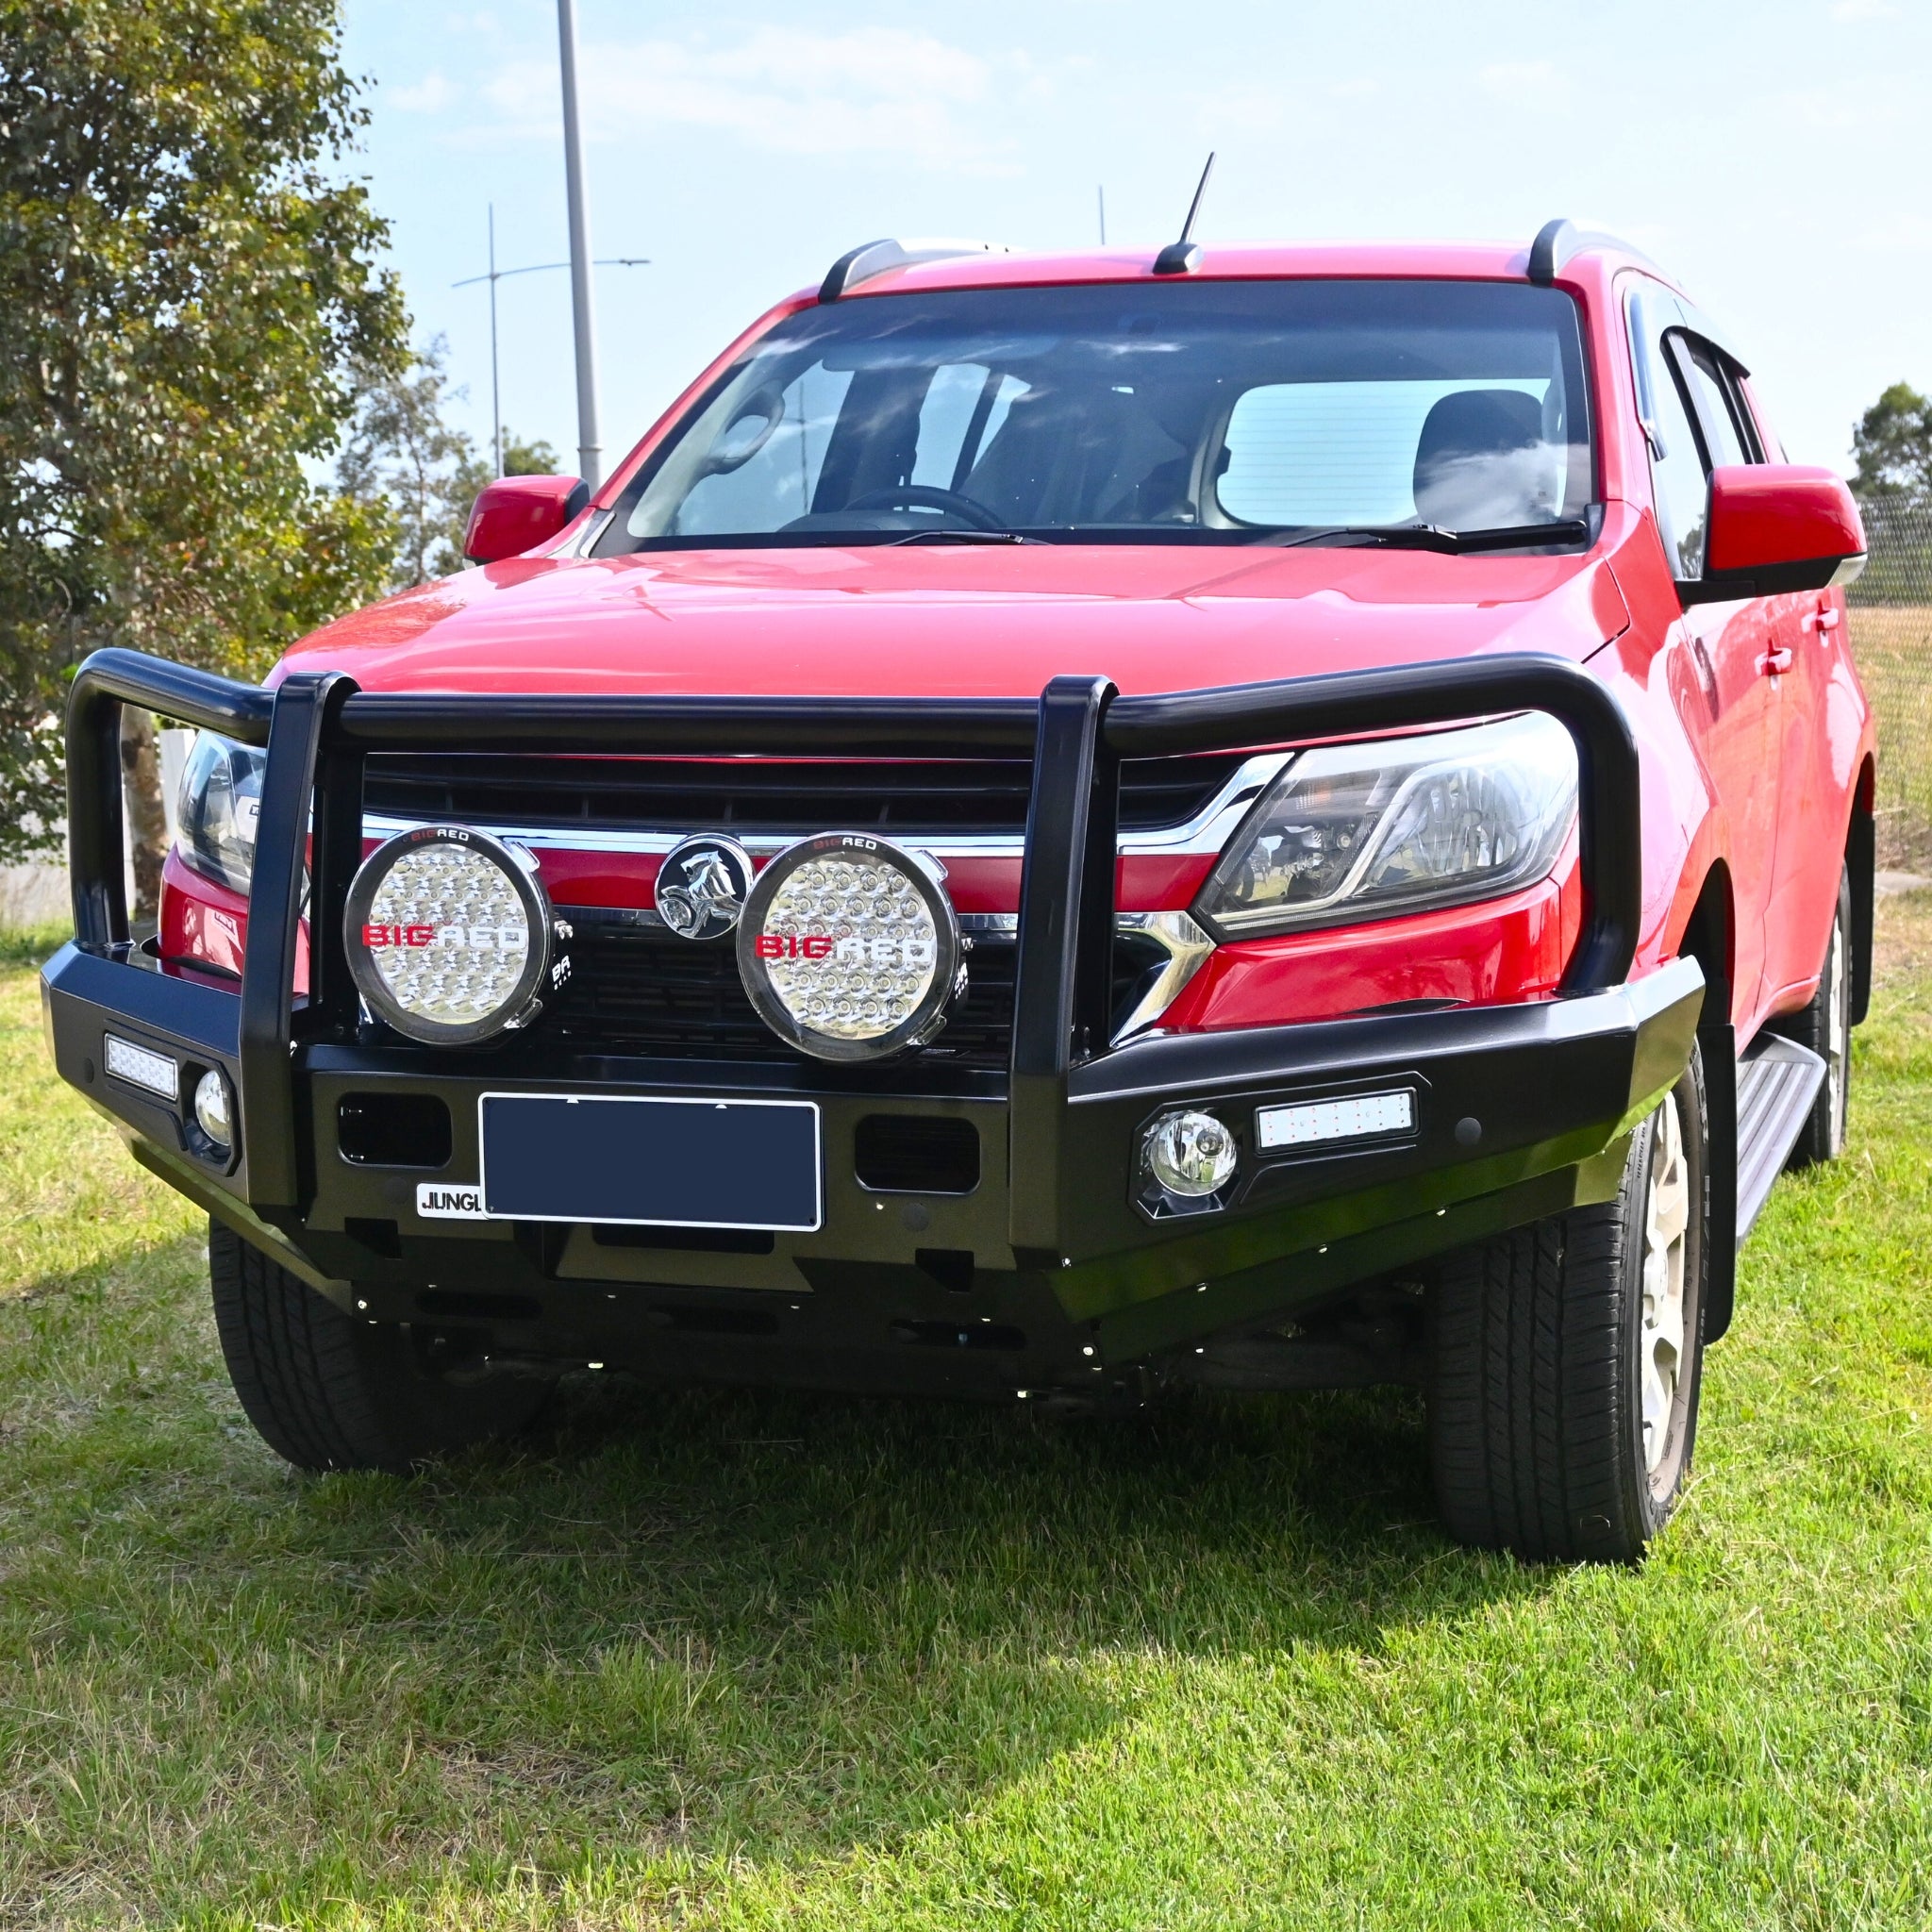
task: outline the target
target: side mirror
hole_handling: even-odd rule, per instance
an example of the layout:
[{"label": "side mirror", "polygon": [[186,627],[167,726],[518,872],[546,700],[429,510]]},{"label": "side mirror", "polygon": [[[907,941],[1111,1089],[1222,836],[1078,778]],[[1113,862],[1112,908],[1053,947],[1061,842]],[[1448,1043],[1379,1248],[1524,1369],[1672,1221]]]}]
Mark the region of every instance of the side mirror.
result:
[{"label": "side mirror", "polygon": [[1851,582],[1864,567],[1867,545],[1857,506],[1844,481],[1832,471],[1808,466],[1763,465],[1718,466],[1710,475],[1705,572],[1701,578],[1678,585],[1685,604],[1820,590]]},{"label": "side mirror", "polygon": [[546,475],[503,476],[489,483],[478,493],[470,514],[463,543],[464,557],[476,563],[490,563],[525,553],[559,534],[587,507],[590,491],[579,478]]}]

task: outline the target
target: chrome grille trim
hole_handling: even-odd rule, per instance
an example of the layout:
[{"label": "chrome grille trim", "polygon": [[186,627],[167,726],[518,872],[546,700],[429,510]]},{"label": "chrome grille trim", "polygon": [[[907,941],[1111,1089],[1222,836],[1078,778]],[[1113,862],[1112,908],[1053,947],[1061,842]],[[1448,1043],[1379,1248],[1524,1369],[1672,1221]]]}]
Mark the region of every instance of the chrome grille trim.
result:
[{"label": "chrome grille trim", "polygon": [[[1245,814],[1294,754],[1272,751],[1246,758],[1194,817],[1176,826],[1122,832],[1118,847],[1124,856],[1182,857],[1219,854]],[[473,821],[497,837],[539,853],[546,850],[663,856],[691,835],[689,829],[662,831],[611,825],[576,827],[526,826],[478,818]],[[953,834],[932,837],[900,834],[906,843],[939,858],[1021,858],[1024,850],[1024,834]],[[366,813],[363,822],[364,836],[380,840],[443,821]],[[797,842],[797,833],[762,834],[734,830],[733,835],[755,857],[771,857]]]}]

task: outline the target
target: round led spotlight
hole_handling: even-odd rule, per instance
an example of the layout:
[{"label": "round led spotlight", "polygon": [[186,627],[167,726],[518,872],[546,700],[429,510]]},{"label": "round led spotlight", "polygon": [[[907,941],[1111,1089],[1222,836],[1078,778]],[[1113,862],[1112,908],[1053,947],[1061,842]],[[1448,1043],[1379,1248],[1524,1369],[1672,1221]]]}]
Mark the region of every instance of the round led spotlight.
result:
[{"label": "round led spotlight", "polygon": [[965,972],[957,917],[938,880],[920,860],[886,841],[859,834],[828,833],[799,842],[774,857],[757,878],[738,926],[737,958],[741,980],[755,1009],[778,1037],[810,1056],[834,1062],[876,1059],[928,1041],[942,1027],[948,1004],[965,989]]},{"label": "round led spotlight", "polygon": [[346,949],[353,975],[372,1013],[398,1032],[425,1044],[460,1046],[480,1041],[533,1018],[550,965],[552,912],[533,867],[497,839],[465,826],[428,826],[399,834],[367,857],[350,887],[345,920]]}]

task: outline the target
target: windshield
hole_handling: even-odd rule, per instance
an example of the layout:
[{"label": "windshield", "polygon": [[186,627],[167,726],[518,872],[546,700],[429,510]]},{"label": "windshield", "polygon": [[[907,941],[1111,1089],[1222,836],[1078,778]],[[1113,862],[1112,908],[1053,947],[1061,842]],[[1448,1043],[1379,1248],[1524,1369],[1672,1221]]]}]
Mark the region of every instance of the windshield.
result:
[{"label": "windshield", "polygon": [[1147,283],[981,290],[858,298],[799,310],[762,337],[667,440],[625,491],[598,553],[741,543],[823,543],[1004,535],[1059,541],[1225,541],[1420,525],[1460,533],[1570,522],[1589,505],[1593,473],[1576,307],[1563,291],[1507,282],[1360,279]]}]

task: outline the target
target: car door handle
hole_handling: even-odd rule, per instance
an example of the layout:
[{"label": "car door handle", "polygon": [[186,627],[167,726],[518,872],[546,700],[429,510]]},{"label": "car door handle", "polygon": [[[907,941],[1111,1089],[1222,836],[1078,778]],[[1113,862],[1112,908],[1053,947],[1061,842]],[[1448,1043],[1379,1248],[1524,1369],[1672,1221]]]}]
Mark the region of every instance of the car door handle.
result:
[{"label": "car door handle", "polygon": [[1759,661],[1760,669],[1767,675],[1775,676],[1784,674],[1791,668],[1795,653],[1789,647],[1777,647],[1767,653]]}]

